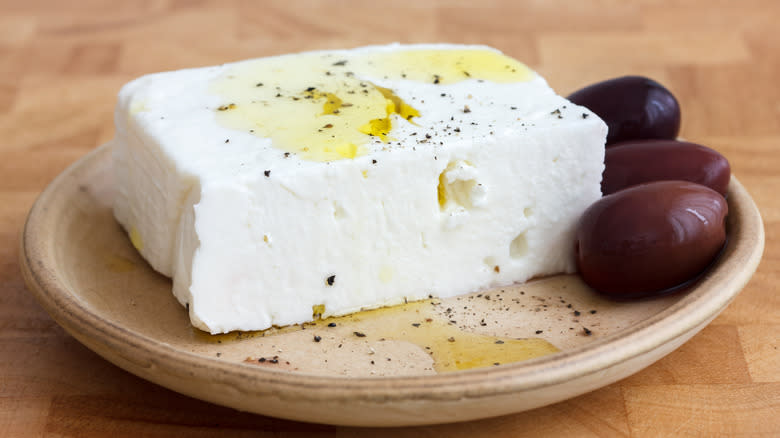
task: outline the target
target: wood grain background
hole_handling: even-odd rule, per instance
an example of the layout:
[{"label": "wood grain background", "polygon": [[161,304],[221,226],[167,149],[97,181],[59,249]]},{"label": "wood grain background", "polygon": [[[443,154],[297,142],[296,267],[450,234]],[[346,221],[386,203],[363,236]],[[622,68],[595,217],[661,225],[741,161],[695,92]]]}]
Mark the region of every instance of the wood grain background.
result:
[{"label": "wood grain background", "polygon": [[[775,0],[731,1],[505,1],[489,0],[360,2],[352,1],[254,1],[142,0],[130,2],[88,0],[0,0],[0,436],[338,436],[410,437],[414,436],[489,437],[547,436],[780,436],[780,295],[778,291],[780,248],[780,34],[780,2]],[[27,293],[17,264],[19,235],[26,213],[39,192],[69,164],[113,136],[112,110],[120,85],[141,74],[309,49],[340,48],[391,41],[481,43],[492,45],[538,69],[562,95],[596,80],[627,74],[644,74],[664,83],[679,97],[683,110],[682,136],[717,149],[731,160],[733,170],[756,200],[765,221],[767,245],[759,271],[733,304],[716,320],[683,347],[642,372],[604,389],[558,404],[516,415],[462,424],[420,428],[371,430],[302,424],[241,413],[182,396],[132,376],[98,357],[61,330]]]}]

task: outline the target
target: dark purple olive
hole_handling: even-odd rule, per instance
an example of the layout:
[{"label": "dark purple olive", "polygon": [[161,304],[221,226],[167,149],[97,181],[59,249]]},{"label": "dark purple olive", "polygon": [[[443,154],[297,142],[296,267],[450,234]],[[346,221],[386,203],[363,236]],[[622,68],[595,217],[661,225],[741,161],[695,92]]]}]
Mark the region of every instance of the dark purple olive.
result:
[{"label": "dark purple olive", "polygon": [[608,126],[607,145],[623,141],[645,139],[676,139],[680,125],[680,110],[678,102],[671,92],[660,84],[648,78],[637,76],[625,76],[596,83],[576,91],[567,98],[574,103],[587,107],[605,121]]},{"label": "dark purple olive", "polygon": [[683,180],[705,185],[725,196],[730,179],[730,165],[726,158],[712,149],[693,143],[671,140],[642,140],[616,144],[605,151],[605,169],[602,180],[602,191],[605,196],[627,187],[648,182],[664,180]]},{"label": "dark purple olive", "polygon": [[575,245],[579,272],[586,283],[599,292],[617,298],[633,298],[666,293],[673,291],[695,278],[709,266],[725,243],[725,219],[728,209],[725,199],[716,191],[698,184],[682,181],[658,181],[628,188],[602,198],[585,211],[578,225]]}]

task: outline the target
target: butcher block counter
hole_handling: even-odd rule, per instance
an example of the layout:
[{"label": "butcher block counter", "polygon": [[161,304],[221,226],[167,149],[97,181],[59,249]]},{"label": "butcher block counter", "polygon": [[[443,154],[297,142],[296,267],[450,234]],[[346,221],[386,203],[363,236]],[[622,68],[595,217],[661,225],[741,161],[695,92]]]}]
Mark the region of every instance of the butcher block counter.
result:
[{"label": "butcher block counter", "polygon": [[[646,0],[641,1],[531,2],[505,0],[360,2],[354,1],[248,1],[146,0],[137,2],[0,0],[0,267],[0,436],[211,436],[537,437],[544,436],[780,436],[780,177],[780,34],[777,30],[780,3],[773,0],[734,2]],[[128,373],[88,349],[59,326],[28,291],[20,271],[20,239],[26,216],[38,196],[60,172],[114,136],[113,110],[120,85],[142,74],[305,50],[352,47],[393,42],[478,43],[496,47],[542,74],[563,96],[589,83],[629,74],[644,75],[664,84],[678,97],[683,111],[681,137],[715,148],[730,160],[732,171],[756,203],[763,219],[766,241],[760,266],[739,295],[721,314],[692,339],[641,372],[589,393],[530,411],[464,423],[398,428],[362,428],[302,423],[247,413],[187,397]]]}]

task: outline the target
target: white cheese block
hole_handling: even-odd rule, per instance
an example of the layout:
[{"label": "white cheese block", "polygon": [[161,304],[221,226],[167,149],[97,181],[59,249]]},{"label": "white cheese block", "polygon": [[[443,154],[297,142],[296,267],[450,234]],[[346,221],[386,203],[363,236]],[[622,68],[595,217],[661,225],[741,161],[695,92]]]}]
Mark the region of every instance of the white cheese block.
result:
[{"label": "white cheese block", "polygon": [[607,127],[595,114],[556,95],[543,78],[520,63],[484,46],[430,45],[389,45],[341,51],[311,52],[145,76],[122,87],[117,108],[114,167],[118,187],[114,215],[129,233],[131,242],[155,270],[173,278],[173,293],[188,309],[193,326],[214,333],[268,328],[310,321],[318,314],[329,316],[433,297],[447,297],[526,280],[536,276],[574,271],[573,238],[574,224],[586,207],[599,198]]}]

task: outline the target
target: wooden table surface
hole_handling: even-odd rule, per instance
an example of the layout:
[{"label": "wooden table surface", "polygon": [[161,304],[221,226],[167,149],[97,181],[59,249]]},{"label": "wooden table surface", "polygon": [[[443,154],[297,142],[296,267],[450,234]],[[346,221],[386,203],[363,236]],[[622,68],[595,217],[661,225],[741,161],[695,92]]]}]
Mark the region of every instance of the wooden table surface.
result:
[{"label": "wooden table surface", "polygon": [[[89,0],[4,0],[0,2],[0,392],[0,436],[232,436],[237,435],[410,437],[414,436],[489,437],[542,436],[780,436],[780,296],[777,285],[780,280],[780,83],[780,2],[772,0],[738,2],[703,0],[683,2],[656,0],[632,1],[440,1],[423,0],[364,3],[345,1],[248,1],[148,0],[129,2]],[[664,83],[677,95],[683,110],[682,136],[721,151],[731,162],[733,171],[746,186],[762,211],[767,239],[763,260],[751,282],[715,321],[678,350],[636,375],[587,395],[525,413],[469,423],[417,428],[373,430],[302,424],[238,412],[183,396],[128,374],[82,346],[52,321],[27,292],[17,265],[19,237],[26,214],[39,192],[71,163],[113,136],[112,111],[120,85],[145,73],[310,49],[340,48],[394,41],[484,43],[498,48],[537,69],[561,95],[594,81],[626,74],[643,74]]]}]

